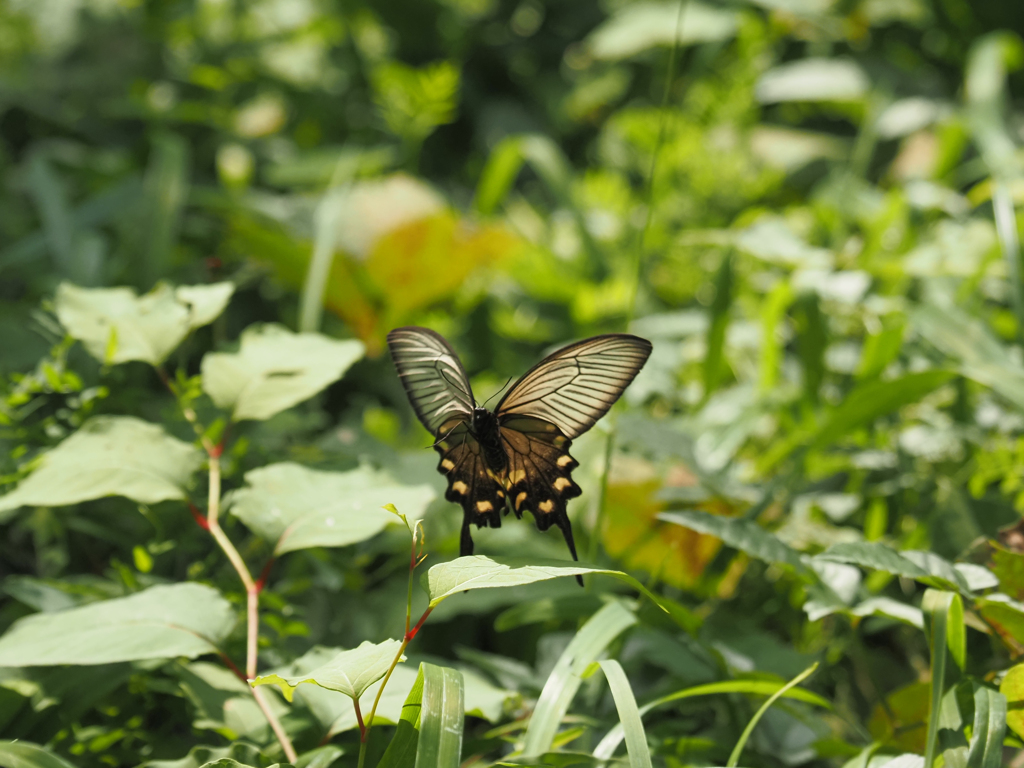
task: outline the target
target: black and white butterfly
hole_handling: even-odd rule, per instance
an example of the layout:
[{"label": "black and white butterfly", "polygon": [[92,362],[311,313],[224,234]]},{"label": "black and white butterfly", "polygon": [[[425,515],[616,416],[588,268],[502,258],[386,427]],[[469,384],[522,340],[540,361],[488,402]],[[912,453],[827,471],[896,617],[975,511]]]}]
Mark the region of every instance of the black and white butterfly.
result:
[{"label": "black and white butterfly", "polygon": [[588,430],[609,410],[645,363],[653,347],[649,341],[629,334],[611,334],[592,337],[565,347],[548,356],[522,376],[501,399],[493,412],[475,403],[467,373],[444,337],[429,329],[411,326],[395,329],[388,334],[388,344],[398,373],[417,416],[435,439],[434,447],[442,456],[437,470],[448,477],[447,500],[461,504],[464,511],[460,555],[473,554],[470,525],[500,527],[500,513],[512,510],[520,519],[523,511],[530,510],[542,532],[554,524],[561,530],[574,560],[578,560],[567,510],[567,502],[583,492],[570,476],[579,463],[568,453],[571,441]]}]

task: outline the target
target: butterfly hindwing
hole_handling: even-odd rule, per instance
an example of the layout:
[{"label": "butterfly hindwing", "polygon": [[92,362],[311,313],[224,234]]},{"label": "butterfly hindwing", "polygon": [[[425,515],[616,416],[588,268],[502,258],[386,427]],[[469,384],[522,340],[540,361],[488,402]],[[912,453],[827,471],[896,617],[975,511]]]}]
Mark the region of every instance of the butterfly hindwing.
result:
[{"label": "butterfly hindwing", "polygon": [[437,470],[447,477],[448,485],[445,498],[462,506],[464,513],[459,556],[472,555],[473,545],[469,526],[474,523],[478,527],[500,527],[500,513],[506,504],[506,494],[499,480],[488,469],[480,444],[472,434],[466,421],[456,419],[447,422],[441,426],[435,448],[441,456]]},{"label": "butterfly hindwing", "polygon": [[571,527],[567,512],[567,501],[582,494],[582,489],[572,480],[571,471],[579,465],[568,452],[571,443],[554,424],[540,419],[520,416],[509,416],[501,419],[499,429],[508,459],[506,485],[510,506],[518,517],[525,511],[531,511],[540,530],[547,530],[553,523],[562,531],[573,558],[577,559]]}]

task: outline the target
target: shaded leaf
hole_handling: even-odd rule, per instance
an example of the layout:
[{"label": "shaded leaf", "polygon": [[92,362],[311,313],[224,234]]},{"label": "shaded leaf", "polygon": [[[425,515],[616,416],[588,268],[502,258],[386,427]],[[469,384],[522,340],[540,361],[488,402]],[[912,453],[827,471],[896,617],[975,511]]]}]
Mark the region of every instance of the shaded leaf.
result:
[{"label": "shaded leaf", "polygon": [[235,618],[229,603],[213,588],[195,583],[182,583],[168,586],[156,586],[130,596],[94,603],[64,611],[29,616],[18,621],[0,638],[0,666],[18,667],[63,664],[94,664],[181,656],[194,657],[217,651],[217,644],[227,636],[234,624]]},{"label": "shaded leaf", "polygon": [[680,45],[726,40],[734,36],[738,27],[738,13],[691,0],[683,5],[681,19],[679,2],[655,2],[645,0],[624,7],[590,34],[585,42],[596,59],[620,60],[657,46],[671,46],[678,40]]},{"label": "shaded leaf", "polygon": [[230,495],[229,510],[256,533],[274,544],[275,555],[315,546],[343,546],[368,539],[396,521],[395,516],[381,508],[387,503],[393,504],[412,518],[420,518],[436,494],[428,485],[411,486],[398,484],[383,473],[364,467],[344,472],[328,472],[309,469],[295,463],[280,463],[249,471],[245,476],[247,485]]},{"label": "shaded leaf", "polygon": [[0,741],[0,763],[6,768],[74,768],[71,764],[44,747],[26,741],[17,740],[13,741]]},{"label": "shaded leaf", "polygon": [[716,536],[729,546],[744,552],[753,557],[771,563],[786,564],[801,573],[808,573],[808,569],[797,552],[753,521],[740,518],[732,518],[695,511],[661,513],[659,519],[686,527],[699,532]]},{"label": "shaded leaf", "polygon": [[100,416],[89,420],[76,432],[40,458],[38,467],[11,492],[0,499],[0,513],[25,505],[42,506],[63,506],[112,495],[125,496],[141,503],[154,503],[166,500],[186,498],[185,488],[191,476],[200,466],[202,458],[198,449],[165,433],[160,426],[125,416]]},{"label": "shaded leaf", "polygon": [[314,395],[338,379],[365,352],[362,343],[354,340],[337,341],[318,334],[295,334],[276,324],[246,328],[241,337],[240,350],[236,353],[208,353],[202,360],[202,386],[218,407],[231,410],[233,420],[266,419]]}]

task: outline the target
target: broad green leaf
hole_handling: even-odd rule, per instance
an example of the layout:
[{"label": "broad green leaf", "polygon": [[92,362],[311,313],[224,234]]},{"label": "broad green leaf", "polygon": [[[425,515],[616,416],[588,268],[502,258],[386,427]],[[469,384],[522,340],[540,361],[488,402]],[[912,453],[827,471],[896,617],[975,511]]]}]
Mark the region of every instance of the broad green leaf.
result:
[{"label": "broad green leaf", "polygon": [[371,538],[397,519],[381,507],[392,503],[410,517],[420,518],[436,493],[427,485],[408,486],[397,483],[383,473],[364,467],[344,472],[328,472],[309,469],[293,463],[279,463],[253,470],[245,474],[246,486],[231,493],[229,510],[260,536],[274,543],[275,555],[315,546],[341,547]]},{"label": "broad green leaf", "polygon": [[755,522],[741,518],[733,518],[694,511],[661,513],[658,517],[662,520],[718,537],[727,545],[763,561],[788,565],[798,572],[806,574],[810,572],[802,560],[800,554]]},{"label": "broad green leaf", "polygon": [[970,591],[966,579],[951,563],[933,552],[914,550],[905,550],[901,554],[905,559],[909,560],[924,570],[929,574],[927,578],[919,579],[923,583],[943,589],[952,589],[969,595]]},{"label": "broad green leaf", "polygon": [[692,0],[681,4],[670,0],[666,2],[644,0],[624,7],[590,34],[585,42],[595,59],[618,60],[630,57],[656,46],[671,46],[676,43],[684,45],[725,40],[734,36],[738,27],[739,18],[736,12]]},{"label": "broad green leaf", "polygon": [[1024,642],[1024,605],[1004,594],[996,593],[977,599],[974,603],[974,607],[989,624],[1004,638],[1014,643]]},{"label": "broad green leaf", "polygon": [[[270,734],[266,718],[246,684],[222,663],[198,661],[176,665],[171,669],[178,678],[181,689],[194,707],[193,727],[199,730],[211,730],[233,739],[244,738],[261,740]],[[277,695],[263,697],[271,710],[280,718],[289,710]]]},{"label": "broad green leaf", "polygon": [[622,632],[637,622],[636,617],[620,603],[612,601],[608,603],[582,626],[560,656],[546,682],[532,714],[524,739],[522,753],[527,757],[540,755],[551,750],[559,727],[582,681],[582,675],[586,670]]},{"label": "broad green leaf", "polygon": [[18,621],[0,638],[0,667],[45,666],[60,664],[94,664],[184,656],[190,658],[214,652],[233,627],[235,620],[230,604],[213,587],[187,582],[165,586],[156,586],[126,597],[93,603],[64,611],[29,616]]},{"label": "broad green leaf", "polygon": [[862,69],[853,61],[842,59],[805,58],[773,68],[763,75],[756,85],[755,96],[762,103],[801,101],[860,101],[868,92],[870,81]]},{"label": "broad green leaf", "polygon": [[[691,687],[657,699],[641,707],[639,711],[642,716],[653,709],[678,700],[703,696],[735,693],[770,696],[782,690],[782,697],[809,703],[828,709],[832,708],[831,703],[816,694],[797,687],[787,688],[785,683],[762,680],[728,680]],[[602,759],[610,759],[625,736],[621,723],[610,730],[594,750],[594,757]]]},{"label": "broad green leaf", "polygon": [[999,768],[1003,763],[1003,744],[1008,718],[1007,696],[983,685],[979,685],[974,694],[975,715],[967,761],[968,768]]},{"label": "broad green leaf", "polygon": [[491,558],[483,556],[467,556],[431,567],[424,578],[431,609],[448,597],[468,590],[518,586],[560,577],[590,574],[606,574],[627,583],[657,603],[658,599],[634,578],[622,572],[579,563],[570,566],[559,560],[529,561],[517,558]]},{"label": "broad green leaf", "polygon": [[456,768],[460,766],[464,723],[464,715],[462,675],[456,670],[424,663],[420,665],[423,679],[421,718],[416,754],[415,768]]},{"label": "broad green leaf", "polygon": [[311,397],[338,379],[364,352],[363,343],[353,340],[334,340],[318,334],[295,334],[278,325],[248,327],[242,334],[239,351],[235,353],[209,353],[203,357],[201,368],[203,388],[218,407],[231,410],[233,420],[266,419]]},{"label": "broad green leaf", "polygon": [[279,686],[287,700],[291,701],[296,687],[303,683],[312,683],[326,689],[342,693],[351,698],[360,698],[370,685],[380,680],[385,676],[402,644],[399,640],[390,639],[378,644],[365,641],[354,649],[341,652],[330,661],[306,673],[287,677],[271,674],[256,677],[251,683],[252,686],[275,684]]},{"label": "broad green leaf", "polygon": [[200,466],[202,458],[198,449],[165,433],[160,426],[125,416],[99,416],[89,420],[76,432],[40,458],[37,468],[11,492],[0,499],[0,513],[26,505],[57,507],[113,495],[121,495],[146,504],[186,497],[185,488],[191,476]]},{"label": "broad green leaf", "polygon": [[619,662],[612,659],[604,659],[596,662],[607,678],[622,726],[631,768],[651,768],[652,764],[650,752],[640,713],[628,679]]},{"label": "broad green leaf", "polygon": [[1007,705],[1006,723],[1019,737],[1024,738],[1024,664],[1018,664],[1010,669],[1005,675],[1000,685],[999,691],[1005,698]]},{"label": "broad green leaf", "polygon": [[61,323],[71,336],[81,341],[93,357],[106,364],[140,361],[159,366],[193,329],[212,322],[224,309],[234,289],[231,283],[173,288],[162,283],[140,298],[132,288],[83,288],[63,282],[56,291],[55,310]]},{"label": "broad green leaf", "polygon": [[17,740],[13,741],[0,741],[0,764],[7,768],[74,768],[72,765],[42,746],[25,741]]},{"label": "broad green leaf", "polygon": [[816,662],[787,683],[769,698],[758,710],[748,723],[736,744],[727,763],[727,768],[733,768],[738,765],[739,758],[749,738],[757,724],[770,707],[788,690],[793,688],[813,673],[820,664]]}]

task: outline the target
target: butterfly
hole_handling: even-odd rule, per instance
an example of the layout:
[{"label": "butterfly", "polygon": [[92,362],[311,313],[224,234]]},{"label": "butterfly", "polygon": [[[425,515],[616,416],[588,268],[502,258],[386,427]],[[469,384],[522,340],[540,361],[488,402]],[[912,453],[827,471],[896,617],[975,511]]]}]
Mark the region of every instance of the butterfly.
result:
[{"label": "butterfly", "polygon": [[446,500],[460,504],[464,512],[459,555],[473,554],[470,526],[499,528],[502,514],[512,511],[520,520],[524,511],[531,512],[541,532],[557,524],[574,560],[578,560],[566,503],[583,492],[570,475],[579,464],[569,453],[571,441],[591,428],[614,404],[648,359],[653,345],[643,338],[626,334],[609,334],[592,337],[559,349],[530,369],[506,392],[493,411],[476,404],[467,374],[455,352],[441,335],[427,328],[411,326],[394,329],[386,337],[394,364],[416,415],[433,437],[441,458],[437,470],[448,478]]}]

